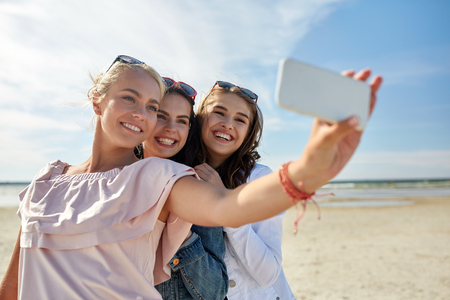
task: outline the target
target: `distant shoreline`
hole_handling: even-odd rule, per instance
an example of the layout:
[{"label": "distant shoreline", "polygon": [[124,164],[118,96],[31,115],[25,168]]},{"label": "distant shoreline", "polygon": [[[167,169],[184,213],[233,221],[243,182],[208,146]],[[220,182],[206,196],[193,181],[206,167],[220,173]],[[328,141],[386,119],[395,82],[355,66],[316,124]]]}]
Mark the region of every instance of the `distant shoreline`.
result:
[{"label": "distant shoreline", "polygon": [[450,178],[424,178],[420,179],[382,179],[368,180],[370,179],[362,180],[333,180],[328,183],[396,183],[409,182],[407,183],[414,182],[432,182],[449,181],[450,183]]},{"label": "distant shoreline", "polygon": [[[416,182],[439,182],[444,181],[442,182],[449,181],[450,183],[450,178],[424,178],[406,179],[372,179],[338,180],[333,180],[328,183],[338,184],[343,183],[343,184],[348,183],[398,183],[409,182],[407,183]],[[0,181],[0,185],[27,185],[31,183],[31,181]]]}]

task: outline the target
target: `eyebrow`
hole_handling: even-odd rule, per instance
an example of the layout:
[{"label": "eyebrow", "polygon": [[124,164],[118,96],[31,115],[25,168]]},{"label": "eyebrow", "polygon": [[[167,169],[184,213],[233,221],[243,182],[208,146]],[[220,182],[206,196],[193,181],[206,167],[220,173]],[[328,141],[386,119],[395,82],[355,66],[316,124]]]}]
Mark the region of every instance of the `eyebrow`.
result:
[{"label": "eyebrow", "polygon": [[[183,118],[190,119],[189,116],[185,115],[178,115],[177,118]],[[169,116],[169,112],[168,114],[167,112],[163,110],[159,110],[158,112],[163,114],[167,116]]]},{"label": "eyebrow", "polygon": [[[127,91],[132,93],[138,97],[141,98],[141,94],[135,90],[134,89],[126,88],[121,91]],[[159,101],[155,99],[150,99],[150,102],[155,103],[159,105]]]},{"label": "eyebrow", "polygon": [[[249,116],[247,114],[240,112],[238,112],[236,113],[248,119],[249,120],[250,120]],[[228,109],[222,106],[218,105],[214,107],[227,111],[228,111]]]}]

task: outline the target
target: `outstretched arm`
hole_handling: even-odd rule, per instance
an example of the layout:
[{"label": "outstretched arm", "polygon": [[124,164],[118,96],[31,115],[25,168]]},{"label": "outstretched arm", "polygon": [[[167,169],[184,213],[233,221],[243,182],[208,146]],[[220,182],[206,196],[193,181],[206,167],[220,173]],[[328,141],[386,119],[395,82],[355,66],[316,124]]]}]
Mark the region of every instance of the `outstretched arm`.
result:
[{"label": "outstretched arm", "polygon": [[18,269],[20,253],[20,242],[21,228],[19,232],[10,262],[3,278],[1,282],[0,289],[0,300],[14,299],[18,299]]},{"label": "outstretched arm", "polygon": [[[277,172],[275,172],[232,190],[228,190],[199,181],[192,177],[183,177],[176,182],[169,196],[166,208],[185,220],[199,225],[210,226],[219,226],[238,227],[247,223],[251,223],[263,220],[278,214],[293,205],[289,198],[283,191]],[[301,181],[303,185],[303,192],[312,193],[336,176],[348,162],[359,144],[362,132],[357,130],[358,120],[355,116],[343,121],[331,124],[315,119],[309,140],[301,157],[289,165],[288,174],[289,178],[294,185]],[[370,84],[372,92],[371,107],[372,111],[376,101],[376,93],[381,84],[382,78],[376,75]],[[370,75],[370,70],[364,70],[353,76],[357,80],[366,80]]]}]

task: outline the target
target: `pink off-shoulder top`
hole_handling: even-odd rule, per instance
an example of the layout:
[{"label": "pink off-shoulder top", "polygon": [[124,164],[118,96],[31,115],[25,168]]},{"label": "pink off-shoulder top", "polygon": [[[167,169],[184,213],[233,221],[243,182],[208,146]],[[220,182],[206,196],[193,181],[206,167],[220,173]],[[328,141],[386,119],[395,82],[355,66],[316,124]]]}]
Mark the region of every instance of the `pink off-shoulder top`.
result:
[{"label": "pink off-shoulder top", "polygon": [[170,278],[170,269],[167,265],[189,232],[191,224],[170,213],[166,224],[157,219],[175,182],[181,177],[195,175],[194,169],[165,159],[148,158],[120,169],[115,169],[105,172],[70,175],[62,174],[67,164],[60,161],[50,163],[38,173],[32,182],[20,195],[21,201],[18,213],[21,219],[22,231],[20,243],[21,247],[19,267],[19,299],[161,299],[154,285]]}]

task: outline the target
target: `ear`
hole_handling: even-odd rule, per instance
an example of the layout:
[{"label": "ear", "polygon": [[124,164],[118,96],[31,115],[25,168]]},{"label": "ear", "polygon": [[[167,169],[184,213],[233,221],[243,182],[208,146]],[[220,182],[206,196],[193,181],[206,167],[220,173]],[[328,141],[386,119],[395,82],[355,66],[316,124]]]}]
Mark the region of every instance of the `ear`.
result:
[{"label": "ear", "polygon": [[99,106],[99,103],[95,103],[94,101],[93,105],[93,109],[95,114],[100,116],[101,114],[101,110]]},{"label": "ear", "polygon": [[97,115],[101,115],[101,111],[100,106],[99,107],[100,102],[98,102],[99,94],[96,92],[95,92],[92,98],[93,104],[92,102],[94,113]]}]

